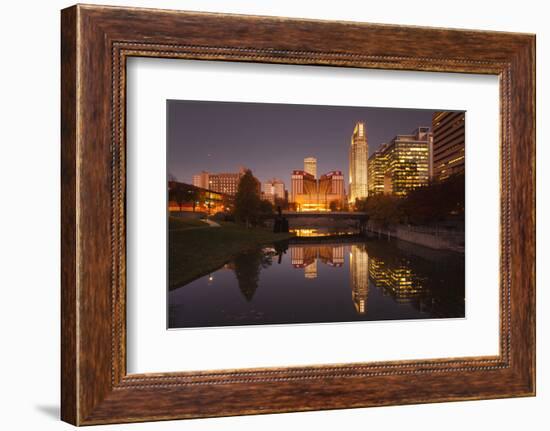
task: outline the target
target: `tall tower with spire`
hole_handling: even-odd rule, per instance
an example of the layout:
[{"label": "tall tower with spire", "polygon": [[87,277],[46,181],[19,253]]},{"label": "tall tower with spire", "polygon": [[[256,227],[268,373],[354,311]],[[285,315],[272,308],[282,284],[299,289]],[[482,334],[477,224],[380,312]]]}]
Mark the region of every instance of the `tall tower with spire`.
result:
[{"label": "tall tower with spire", "polygon": [[366,124],[363,122],[357,122],[352,135],[349,152],[349,200],[351,204],[355,203],[356,199],[366,198],[368,195],[368,170],[367,166],[368,154],[368,145],[366,129]]}]

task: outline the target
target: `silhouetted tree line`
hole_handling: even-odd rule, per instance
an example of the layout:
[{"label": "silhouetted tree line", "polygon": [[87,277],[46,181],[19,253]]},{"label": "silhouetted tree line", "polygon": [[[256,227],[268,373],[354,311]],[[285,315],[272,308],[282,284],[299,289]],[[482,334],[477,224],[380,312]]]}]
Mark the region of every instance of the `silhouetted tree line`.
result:
[{"label": "silhouetted tree line", "polygon": [[196,188],[192,187],[187,187],[183,184],[174,183],[173,187],[169,188],[169,200],[175,202],[179,207],[181,211],[185,203],[192,203],[193,212],[196,210],[197,202],[204,201],[199,192]]},{"label": "silhouetted tree line", "polygon": [[434,181],[427,185],[410,191],[407,195],[401,197],[380,194],[371,196],[365,199],[356,200],[356,209],[367,213],[370,219],[376,223],[385,226],[394,223],[404,223],[418,225],[433,224],[453,217],[463,219],[465,206],[465,174],[456,174],[443,181]]},{"label": "silhouetted tree line", "polygon": [[255,178],[250,170],[246,170],[241,177],[239,182],[234,204],[234,216],[236,221],[243,223],[248,227],[262,225],[265,219],[273,216],[274,212],[273,205],[269,201],[261,199],[260,188],[260,182]]}]

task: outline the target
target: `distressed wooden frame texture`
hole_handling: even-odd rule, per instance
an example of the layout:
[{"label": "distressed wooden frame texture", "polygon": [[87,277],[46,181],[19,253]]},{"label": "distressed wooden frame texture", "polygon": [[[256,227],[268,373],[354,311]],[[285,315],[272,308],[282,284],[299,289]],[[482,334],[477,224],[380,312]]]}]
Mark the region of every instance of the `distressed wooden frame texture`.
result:
[{"label": "distressed wooden frame texture", "polygon": [[[535,35],[261,17],[78,5],[62,11],[61,41],[62,55],[62,125],[62,326],[61,419],[77,425],[390,405],[535,395]],[[492,74],[500,76],[501,155],[500,352],[498,356],[278,368],[127,375],[125,364],[125,157],[126,149],[125,135],[126,59],[131,56],[335,66],[363,68]]]}]

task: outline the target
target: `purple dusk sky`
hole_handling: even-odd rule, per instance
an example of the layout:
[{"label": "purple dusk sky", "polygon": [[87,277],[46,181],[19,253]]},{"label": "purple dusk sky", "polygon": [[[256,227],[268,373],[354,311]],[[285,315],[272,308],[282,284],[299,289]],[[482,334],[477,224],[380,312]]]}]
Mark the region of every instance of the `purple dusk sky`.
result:
[{"label": "purple dusk sky", "polygon": [[396,134],[407,134],[420,125],[431,127],[433,110],[308,105],[167,100],[167,163],[168,173],[174,175],[180,182],[192,183],[192,175],[203,170],[210,172],[237,172],[240,166],[246,166],[262,182],[274,177],[282,179],[288,190],[292,169],[303,169],[303,158],[311,156],[317,158],[317,176],[332,170],[339,170],[344,173],[346,185],[348,181],[348,151],[354,126],[357,121],[365,121],[370,155],[383,143],[390,141]]}]

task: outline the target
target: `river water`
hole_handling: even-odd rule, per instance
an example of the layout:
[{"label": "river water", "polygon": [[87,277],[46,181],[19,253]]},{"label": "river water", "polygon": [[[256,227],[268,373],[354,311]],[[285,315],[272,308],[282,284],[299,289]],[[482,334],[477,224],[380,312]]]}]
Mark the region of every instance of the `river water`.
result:
[{"label": "river water", "polygon": [[460,318],[465,316],[464,295],[465,278],[463,254],[433,250],[398,240],[374,239],[367,240],[361,237],[333,238],[307,238],[307,234],[299,238],[242,253],[220,268],[207,275],[169,292],[169,328],[181,328],[246,325],[365,321],[442,318]]}]

